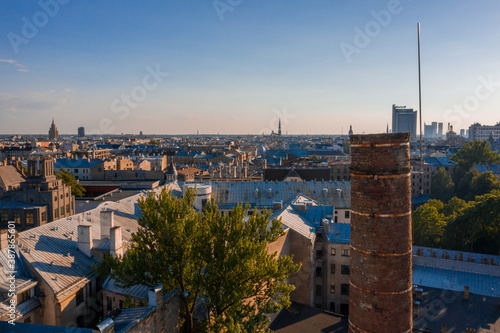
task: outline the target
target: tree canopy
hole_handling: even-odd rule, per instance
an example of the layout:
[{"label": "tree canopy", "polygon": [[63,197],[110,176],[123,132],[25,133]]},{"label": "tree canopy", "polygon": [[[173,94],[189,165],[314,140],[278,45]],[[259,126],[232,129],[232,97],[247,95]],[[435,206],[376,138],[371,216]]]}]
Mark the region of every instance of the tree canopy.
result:
[{"label": "tree canopy", "polygon": [[426,204],[416,209],[412,215],[413,235],[414,245],[441,248],[453,250],[498,255],[500,248],[500,190],[494,190],[489,193],[474,197],[474,201],[466,202],[461,199],[454,197],[445,204],[438,200],[431,200]]},{"label": "tree canopy", "polygon": [[78,183],[77,181],[70,173],[63,169],[60,170],[60,171],[56,173],[56,178],[62,180],[64,184],[66,184],[70,185],[72,195],[76,196],[77,197],[83,197],[86,192],[85,188]]},{"label": "tree canopy", "polygon": [[448,202],[453,196],[455,189],[455,185],[453,182],[452,177],[448,175],[444,169],[440,168],[432,177],[431,182],[431,198],[440,200],[444,202]]},{"label": "tree canopy", "polygon": [[485,140],[476,140],[469,142],[465,143],[451,158],[460,167],[467,171],[475,164],[494,164],[500,162],[500,157],[497,151],[492,151],[489,142]]},{"label": "tree canopy", "polygon": [[202,324],[205,332],[221,332],[264,331],[268,321],[264,313],[277,312],[283,306],[290,306],[289,294],[295,288],[286,282],[291,273],[298,271],[300,265],[293,264],[293,258],[268,252],[268,245],[284,235],[280,221],[276,219],[270,220],[270,213],[266,211],[262,214],[257,213],[247,216],[249,208],[240,206],[233,209],[230,214],[222,214],[213,200],[208,202],[201,213],[193,209],[194,195],[190,190],[182,199],[174,197],[164,189],[157,197],[151,193],[138,201],[143,214],[138,221],[140,228],[133,236],[130,248],[121,259],[108,257],[94,269],[101,275],[111,272],[111,276],[122,286],[126,287],[138,284],[153,286],[159,283],[167,290],[179,289],[181,296],[181,316],[184,332],[192,332],[194,328],[193,315],[196,307],[203,304],[208,315]]}]

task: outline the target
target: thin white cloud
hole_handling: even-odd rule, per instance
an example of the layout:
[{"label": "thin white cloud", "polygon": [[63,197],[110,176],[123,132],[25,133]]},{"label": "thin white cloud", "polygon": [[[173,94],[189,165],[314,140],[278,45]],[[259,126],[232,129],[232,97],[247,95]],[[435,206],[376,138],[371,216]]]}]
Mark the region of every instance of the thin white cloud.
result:
[{"label": "thin white cloud", "polygon": [[22,72],[29,72],[29,70],[27,66],[19,63],[15,60],[11,59],[4,59],[0,58],[0,62],[7,63],[16,66],[17,68],[18,66],[17,71]]},{"label": "thin white cloud", "polygon": [[68,105],[73,104],[73,97],[71,91],[66,90],[60,91],[51,90],[43,92],[32,92],[10,93],[0,93],[0,109],[6,111],[6,113],[31,112],[50,111],[59,110]]}]

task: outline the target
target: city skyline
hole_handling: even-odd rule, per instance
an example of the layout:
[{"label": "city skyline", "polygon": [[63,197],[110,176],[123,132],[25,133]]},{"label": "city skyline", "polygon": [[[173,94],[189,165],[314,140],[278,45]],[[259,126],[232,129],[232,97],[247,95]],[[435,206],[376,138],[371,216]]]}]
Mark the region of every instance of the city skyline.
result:
[{"label": "city skyline", "polygon": [[283,134],[346,134],[351,123],[355,133],[383,133],[391,119],[391,107],[394,103],[418,110],[417,44],[416,24],[421,23],[422,47],[423,122],[451,122],[455,129],[466,129],[474,122],[492,126],[499,121],[497,108],[500,103],[500,62],[495,56],[499,50],[494,38],[499,31],[500,5],[492,2],[477,4],[464,1],[449,1],[427,4],[405,1],[329,3],[314,6],[304,1],[284,2],[217,1],[200,4],[192,1],[139,4],[129,1],[102,4],[57,0],[18,2],[10,0],[0,4],[0,75],[5,79],[0,82],[0,134],[46,134],[53,116],[61,134],[77,133],[77,127],[84,126],[87,134],[139,133],[150,134],[217,134],[267,134],[277,130],[278,118],[282,120]]}]

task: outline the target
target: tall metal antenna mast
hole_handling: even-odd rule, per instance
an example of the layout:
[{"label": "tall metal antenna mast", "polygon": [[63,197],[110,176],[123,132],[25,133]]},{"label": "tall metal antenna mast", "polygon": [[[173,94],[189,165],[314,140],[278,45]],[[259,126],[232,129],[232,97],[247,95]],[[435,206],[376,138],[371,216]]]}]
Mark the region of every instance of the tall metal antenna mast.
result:
[{"label": "tall metal antenna mast", "polygon": [[419,90],[419,111],[420,133],[420,195],[423,195],[423,176],[424,172],[423,167],[422,141],[422,115],[421,82],[421,69],[420,46],[420,23],[417,23],[418,33],[418,68]]}]

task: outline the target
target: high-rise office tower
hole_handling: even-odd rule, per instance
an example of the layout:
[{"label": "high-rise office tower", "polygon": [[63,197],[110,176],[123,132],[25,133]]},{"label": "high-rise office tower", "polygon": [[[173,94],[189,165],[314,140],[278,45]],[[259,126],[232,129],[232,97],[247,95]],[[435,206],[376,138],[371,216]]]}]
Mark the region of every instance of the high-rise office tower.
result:
[{"label": "high-rise office tower", "polygon": [[443,123],[441,122],[439,123],[438,124],[438,136],[440,139],[443,135]]},{"label": "high-rise office tower", "polygon": [[78,130],[78,137],[85,137],[85,131],[84,127],[79,127]]},{"label": "high-rise office tower", "polygon": [[417,137],[417,112],[410,108],[406,108],[406,106],[400,106],[392,105],[392,133],[405,132],[410,132],[410,140],[415,141]]}]

